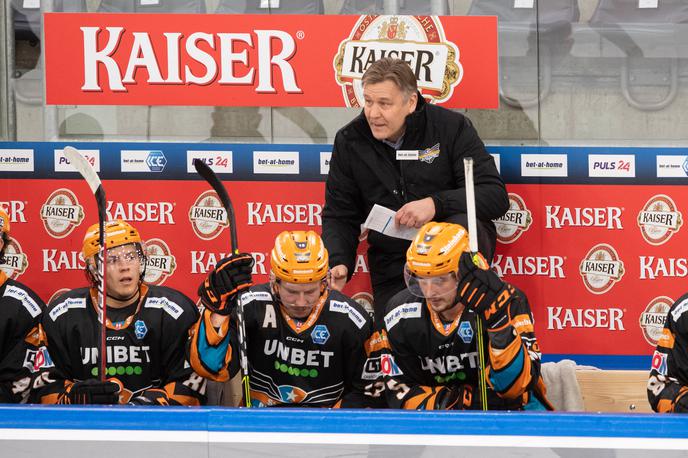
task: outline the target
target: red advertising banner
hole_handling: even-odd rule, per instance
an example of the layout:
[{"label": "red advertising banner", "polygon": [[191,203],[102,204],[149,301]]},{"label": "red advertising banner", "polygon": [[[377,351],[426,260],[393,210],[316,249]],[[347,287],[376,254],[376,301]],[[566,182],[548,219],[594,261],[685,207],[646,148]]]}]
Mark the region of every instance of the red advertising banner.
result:
[{"label": "red advertising banner", "polygon": [[[500,241],[492,268],[527,293],[533,310],[536,330],[545,354],[649,355],[661,331],[669,305],[685,292],[688,262],[683,249],[688,242],[688,232],[684,229],[682,212],[688,205],[688,191],[683,187],[604,185],[547,185],[509,184],[511,210],[497,223]],[[138,228],[146,241],[149,260],[146,282],[174,287],[195,299],[197,286],[218,260],[229,252],[229,234],[221,212],[206,211],[220,204],[205,182],[183,180],[104,180],[108,195],[108,217],[128,220]],[[84,181],[78,180],[7,179],[0,205],[10,213],[13,238],[3,270],[36,290],[47,301],[56,291],[86,285],[80,253],[84,231],[96,220],[95,202]],[[269,251],[278,232],[287,229],[321,229],[323,182],[244,182],[226,181],[236,211],[240,249],[254,254],[256,281],[266,281],[269,270]],[[364,255],[359,256],[355,275],[345,291],[363,302],[370,301],[368,270]]]},{"label": "red advertising banner", "polygon": [[358,107],[362,105],[361,76],[371,63],[384,56],[398,57],[408,62],[416,75],[421,92],[429,101],[453,108],[498,108],[497,17],[423,16],[253,15],[183,15],[47,13],[44,20],[47,104],[56,105],[156,105]]}]

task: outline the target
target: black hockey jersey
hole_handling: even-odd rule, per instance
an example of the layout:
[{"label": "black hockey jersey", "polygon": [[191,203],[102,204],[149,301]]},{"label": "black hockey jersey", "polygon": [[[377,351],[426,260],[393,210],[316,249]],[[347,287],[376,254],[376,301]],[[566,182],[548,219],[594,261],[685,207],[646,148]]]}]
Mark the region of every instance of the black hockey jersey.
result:
[{"label": "black hockey jersey", "polygon": [[[372,387],[373,379],[365,376],[364,369],[367,358],[366,345],[372,331],[372,320],[359,304],[337,291],[329,291],[324,295],[303,324],[299,325],[288,316],[271,293],[269,283],[253,287],[242,295],[247,340],[251,402],[253,406],[363,407],[369,405],[369,398],[364,393],[368,384]],[[199,374],[217,381],[225,381],[239,371],[239,352],[235,317],[228,321],[223,329],[215,330],[210,321],[210,311],[205,309],[191,343],[191,363]]]},{"label": "black hockey jersey", "polygon": [[40,387],[46,370],[52,367],[52,361],[45,347],[41,342],[42,331],[40,327],[41,315],[45,308],[45,304],[32,290],[20,283],[7,277],[4,272],[0,270],[0,403],[20,403],[27,402],[32,386]]},{"label": "black hockey jersey", "polygon": [[[462,394],[456,409],[481,409],[479,382],[480,372],[476,315],[472,310],[465,309],[452,323],[444,323],[425,301],[404,290],[395,296],[387,306],[382,337],[388,339],[387,352],[382,352],[380,368],[385,380],[387,401],[390,407],[412,409],[434,409],[444,390],[451,388]],[[540,351],[534,332],[530,308],[523,293],[516,290],[507,324],[495,330],[482,330],[486,372],[488,410],[538,410],[551,409],[540,374]]]},{"label": "black hockey jersey", "polygon": [[[141,285],[141,300],[134,315],[119,323],[108,323],[107,334],[107,377],[119,379],[125,388],[120,395],[120,403],[126,403],[133,397],[141,395],[157,399],[163,394],[163,403],[187,405],[198,405],[205,402],[205,380],[193,372],[186,358],[186,346],[190,329],[197,320],[200,313],[194,303],[182,293],[166,287]],[[56,381],[42,391],[41,403],[67,403],[63,392],[71,383],[91,378],[98,378],[100,337],[100,326],[96,303],[96,290],[87,288],[79,288],[64,294],[51,303],[43,318],[43,326],[47,337],[48,347],[56,367],[52,376]]]},{"label": "black hockey jersey", "polygon": [[648,401],[655,412],[688,412],[688,351],[688,294],[685,294],[676,301],[669,310],[651,362],[651,369],[647,387]]}]

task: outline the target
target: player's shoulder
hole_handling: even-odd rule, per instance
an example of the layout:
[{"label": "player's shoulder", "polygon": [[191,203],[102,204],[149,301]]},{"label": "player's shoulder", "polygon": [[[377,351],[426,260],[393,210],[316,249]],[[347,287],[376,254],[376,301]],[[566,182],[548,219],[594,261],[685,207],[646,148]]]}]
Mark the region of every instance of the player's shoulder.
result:
[{"label": "player's shoulder", "polygon": [[268,283],[264,283],[262,284],[254,285],[247,291],[240,295],[240,299],[244,307],[253,309],[263,307],[265,304],[274,302],[274,297],[271,291],[270,284]]},{"label": "player's shoulder", "polygon": [[198,308],[194,302],[187,296],[181,292],[172,288],[162,286],[148,285],[143,306],[144,309],[158,309],[176,320],[183,316],[189,315],[195,319],[199,314]]},{"label": "player's shoulder", "polygon": [[421,299],[410,293],[407,288],[392,297],[385,308],[384,323],[388,333],[393,329],[400,327],[412,321],[422,319],[423,303]]},{"label": "player's shoulder", "polygon": [[688,316],[687,311],[688,313],[688,293],[686,293],[678,298],[673,304],[670,308],[668,314],[668,319],[677,324],[680,320],[685,322]]},{"label": "player's shoulder", "polygon": [[326,311],[335,317],[342,318],[344,323],[350,323],[358,329],[366,329],[372,325],[372,321],[369,315],[363,307],[351,298],[336,290],[330,290],[328,299],[325,305]]},{"label": "player's shoulder", "polygon": [[32,318],[37,318],[43,311],[46,307],[44,302],[35,292],[25,285],[13,279],[7,279],[3,286],[2,297],[3,302],[13,302],[19,307],[19,313],[27,312]]},{"label": "player's shoulder", "polygon": [[66,317],[72,317],[78,314],[84,313],[87,309],[87,305],[89,301],[89,288],[85,287],[70,290],[58,296],[51,301],[46,310],[46,313],[50,320],[48,321],[56,322],[59,320],[69,319]]}]

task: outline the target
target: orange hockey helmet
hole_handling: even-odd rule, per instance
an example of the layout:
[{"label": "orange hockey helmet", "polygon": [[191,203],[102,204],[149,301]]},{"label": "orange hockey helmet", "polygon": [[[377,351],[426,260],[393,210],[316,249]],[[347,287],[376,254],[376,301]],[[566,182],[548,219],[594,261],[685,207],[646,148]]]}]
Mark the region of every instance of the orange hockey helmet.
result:
[{"label": "orange hockey helmet", "polygon": [[424,276],[437,276],[458,271],[459,259],[462,253],[469,250],[468,232],[461,225],[441,222],[429,222],[422,226],[407,251],[406,257],[408,270],[415,275]]},{"label": "orange hockey helmet", "polygon": [[283,231],[276,238],[274,247],[271,253],[271,269],[277,279],[293,283],[309,283],[322,280],[326,277],[328,270],[328,253],[320,236],[312,231]]},{"label": "orange hockey helmet", "polygon": [[[138,231],[128,223],[119,219],[117,220],[109,221],[105,223],[105,231],[106,245],[108,249],[114,248],[118,246],[134,243],[140,244],[138,248],[141,248],[142,240]],[[82,251],[84,259],[88,259],[100,251],[99,224],[97,223],[89,227],[84,238]]]}]

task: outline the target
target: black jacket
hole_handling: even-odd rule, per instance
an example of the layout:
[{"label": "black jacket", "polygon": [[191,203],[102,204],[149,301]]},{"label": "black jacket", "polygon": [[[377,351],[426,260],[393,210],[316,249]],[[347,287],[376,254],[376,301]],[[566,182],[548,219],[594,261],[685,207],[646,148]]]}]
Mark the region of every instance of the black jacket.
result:
[{"label": "black jacket", "polygon": [[[487,153],[476,131],[468,119],[461,114],[425,102],[419,93],[417,109],[407,117],[402,150],[421,150],[421,160],[397,161],[394,149],[373,137],[363,112],[336,134],[326,187],[325,205],[323,212],[323,238],[329,253],[331,266],[345,264],[352,276],[360,227],[375,203],[396,210],[408,202],[432,196],[436,209],[435,221],[441,221],[456,213],[466,213],[466,200],[464,184],[464,157],[473,157],[477,218],[487,224],[505,214],[509,206],[507,192],[491,155]],[[387,255],[403,256],[409,245],[408,241],[390,237],[371,231],[368,238],[370,268],[374,283],[400,274],[393,272],[382,272]]]}]

